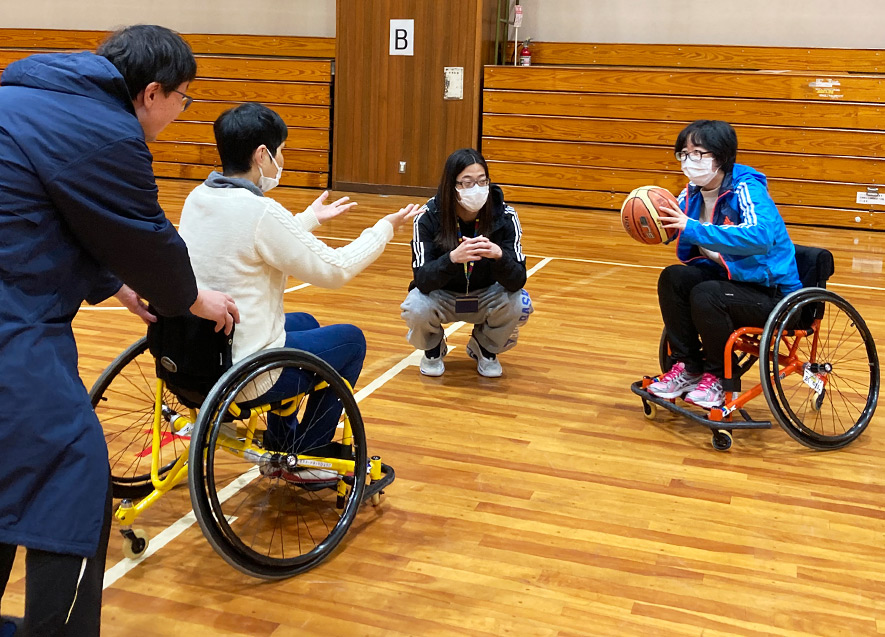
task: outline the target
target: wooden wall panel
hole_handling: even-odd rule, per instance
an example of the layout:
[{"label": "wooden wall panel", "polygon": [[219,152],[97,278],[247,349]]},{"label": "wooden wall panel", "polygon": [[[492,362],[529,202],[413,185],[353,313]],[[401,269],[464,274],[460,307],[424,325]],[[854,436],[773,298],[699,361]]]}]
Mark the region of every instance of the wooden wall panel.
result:
[{"label": "wooden wall panel", "polygon": [[[486,67],[484,91],[483,152],[494,169],[493,178],[525,202],[552,204],[565,199],[579,206],[618,209],[623,196],[634,187],[654,183],[679,192],[687,181],[671,153],[679,130],[695,119],[719,119],[732,122],[739,138],[738,162],[752,166],[769,176],[769,190],[789,223],[817,223],[854,228],[885,229],[881,204],[857,204],[859,195],[885,190],[885,109],[880,51],[810,51],[804,58],[798,50],[727,47],[694,47],[634,45],[576,45],[570,53],[567,44],[539,43],[537,61],[552,61],[554,53],[562,53],[556,61],[573,64],[580,60],[587,66]],[[753,71],[757,62],[774,71]]]},{"label": "wooden wall panel", "polygon": [[[531,45],[533,63],[537,65],[605,65],[670,67],[720,69],[778,70],[878,73],[885,72],[885,51],[877,49],[854,49],[705,45],[670,45],[562,42],[536,42]],[[513,50],[511,42],[508,49],[511,60]]]},{"label": "wooden wall panel", "polygon": [[572,116],[621,119],[637,119],[687,122],[705,118],[725,119],[733,124],[747,124],[826,128],[885,129],[885,105],[853,102],[796,100],[784,100],[647,95],[521,91],[487,89],[483,97],[483,109],[485,113]]},{"label": "wooden wall panel", "polygon": [[[870,75],[831,74],[824,78],[817,74],[805,72],[784,72],[772,73],[741,71],[713,71],[645,68],[637,69],[614,67],[498,67],[486,67],[485,88],[518,90],[528,86],[537,91],[560,91],[602,93],[624,93],[640,95],[672,95],[769,99],[796,99],[829,101],[837,94],[840,101],[860,101],[877,103],[885,101],[881,78]],[[839,83],[832,87],[835,93],[821,92],[822,86],[815,86],[822,81]]]},{"label": "wooden wall panel", "polygon": [[[187,91],[195,99],[190,108],[162,132],[160,142],[149,145],[154,156],[155,173],[159,176],[202,180],[219,162],[214,143],[212,124],[222,112],[243,102],[254,101],[266,103],[279,113],[289,127],[284,172],[281,180],[282,184],[314,188],[328,187],[334,45],[334,39],[196,34],[184,36],[197,54],[198,76]],[[12,62],[28,55],[46,51],[94,49],[107,34],[99,31],[68,31],[13,29],[0,29],[0,71]]]},{"label": "wooden wall panel", "polygon": [[[341,0],[338,4],[337,30],[339,47],[336,68],[333,183],[358,189],[363,186],[401,188],[434,188],[438,182],[443,162],[450,152],[460,147],[478,145],[482,56],[492,54],[491,48],[484,44],[495,7],[491,0],[463,0],[455,12],[450,4],[408,0]],[[414,56],[389,56],[389,21],[394,18],[415,20]],[[443,100],[444,69],[447,65],[464,67],[464,100]],[[399,161],[406,161],[406,173],[398,173]]]}]

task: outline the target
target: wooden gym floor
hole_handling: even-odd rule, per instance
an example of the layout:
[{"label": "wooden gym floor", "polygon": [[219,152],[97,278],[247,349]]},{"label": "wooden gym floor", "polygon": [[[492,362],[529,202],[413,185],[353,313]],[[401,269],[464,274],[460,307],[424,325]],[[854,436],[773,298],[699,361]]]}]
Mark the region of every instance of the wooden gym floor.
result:
[{"label": "wooden gym floor", "polygon": [[[536,308],[515,349],[501,356],[506,374],[498,380],[480,378],[464,351],[470,328],[462,327],[450,335],[446,375],[437,379],[421,377],[398,310],[410,279],[409,228],[403,228],[379,260],[340,291],[305,287],[286,294],[286,309],[311,312],[323,323],[352,322],[364,330],[370,347],[357,391],[377,379],[385,381],[361,401],[371,451],[395,468],[397,477],[379,508],[364,507],[335,555],[317,569],[288,581],[265,583],[238,573],[215,554],[193,521],[185,487],[176,488],[140,519],[156,551],[136,564],[122,559],[119,534],[112,530],[103,615],[103,635],[398,636],[449,635],[613,636],[628,635],[885,635],[885,415],[881,410],[862,437],[842,451],[820,453],[803,447],[779,429],[736,433],[731,452],[712,450],[709,431],[665,412],[649,422],[628,386],[645,373],[655,373],[661,324],[655,289],[659,269],[674,261],[673,248],[640,245],[627,238],[614,214],[518,205],[532,275],[527,284]],[[830,287],[859,309],[880,345],[885,329],[885,243],[881,234],[791,226],[794,242],[830,248],[837,260]],[[143,333],[143,325],[123,310],[82,310],[75,322],[83,378],[87,387],[113,358]],[[357,210],[315,231],[333,246],[413,199],[356,194]],[[161,201],[173,222],[194,182],[161,181]],[[20,613],[24,599],[23,560],[18,560],[4,602],[4,613]],[[272,194],[295,212],[302,210],[317,193],[280,188]],[[762,398],[750,404],[752,415],[768,418]]]}]

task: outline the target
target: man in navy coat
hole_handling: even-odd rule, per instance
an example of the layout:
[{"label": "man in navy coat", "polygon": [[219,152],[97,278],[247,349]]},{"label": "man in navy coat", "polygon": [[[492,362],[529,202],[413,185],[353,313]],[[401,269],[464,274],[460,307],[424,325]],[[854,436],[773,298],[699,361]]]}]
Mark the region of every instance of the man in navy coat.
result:
[{"label": "man in navy coat", "polygon": [[186,247],[160,208],[147,144],[191,102],[186,93],[197,72],[193,52],[178,34],[159,26],[139,25],[116,32],[93,53],[35,55],[11,64],[0,78],[0,406],[0,596],[6,585],[17,545],[27,547],[24,632],[28,635],[98,635],[103,574],[110,520],[109,469],[106,442],[77,369],[77,353],[71,323],[83,301],[96,303],[114,295],[132,311],[150,321],[144,298],[165,316],[191,313],[213,320],[228,332],[238,317],[233,300],[223,293],[197,290]]}]

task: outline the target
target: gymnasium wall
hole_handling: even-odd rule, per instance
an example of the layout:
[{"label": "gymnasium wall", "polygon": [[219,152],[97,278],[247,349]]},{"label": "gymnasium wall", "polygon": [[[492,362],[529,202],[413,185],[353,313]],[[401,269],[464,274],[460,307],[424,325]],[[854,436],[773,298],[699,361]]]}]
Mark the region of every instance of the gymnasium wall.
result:
[{"label": "gymnasium wall", "polygon": [[879,48],[883,46],[882,27],[885,22],[885,2],[879,0],[700,0],[521,0],[525,16],[519,38],[530,37],[537,41],[672,44],[706,44],[862,48]]},{"label": "gymnasium wall", "polygon": [[200,33],[274,35],[333,37],[335,33],[335,0],[212,0],[151,0],[147,2],[122,2],[118,0],[30,0],[26,2],[0,0],[0,28],[27,28],[113,30],[124,25],[139,23],[161,24],[183,33]]},{"label": "gymnasium wall", "polygon": [[[738,0],[521,0],[525,15],[521,34],[539,41],[610,42],[672,44],[708,44],[868,48],[882,47],[881,25],[885,23],[885,3],[880,0]],[[31,0],[27,2],[2,1],[0,27],[71,29],[110,29],[129,23],[159,23],[186,33],[232,33],[331,37],[335,35],[335,0],[219,0],[212,2],[189,0],[156,0],[134,3],[105,0]]]}]

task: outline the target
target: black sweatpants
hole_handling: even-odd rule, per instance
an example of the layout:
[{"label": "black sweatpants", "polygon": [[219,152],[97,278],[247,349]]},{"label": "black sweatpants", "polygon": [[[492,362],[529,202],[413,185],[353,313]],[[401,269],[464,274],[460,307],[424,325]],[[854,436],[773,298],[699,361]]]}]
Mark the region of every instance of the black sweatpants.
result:
[{"label": "black sweatpants", "polygon": [[[26,549],[26,589],[23,637],[91,637],[100,635],[100,620],[105,564],[112,514],[112,497],[110,483],[98,550],[95,556],[88,559],[78,556],[55,553],[34,549]],[[15,556],[17,546],[0,543],[0,599],[6,588]]]},{"label": "black sweatpants", "polygon": [[674,360],[685,363],[686,370],[691,373],[708,372],[721,379],[724,375],[724,348],[732,332],[739,327],[763,327],[771,312],[783,296],[777,289],[750,283],[729,281],[721,268],[701,265],[679,265],[670,265],[662,271],[658,283],[659,304]]}]

